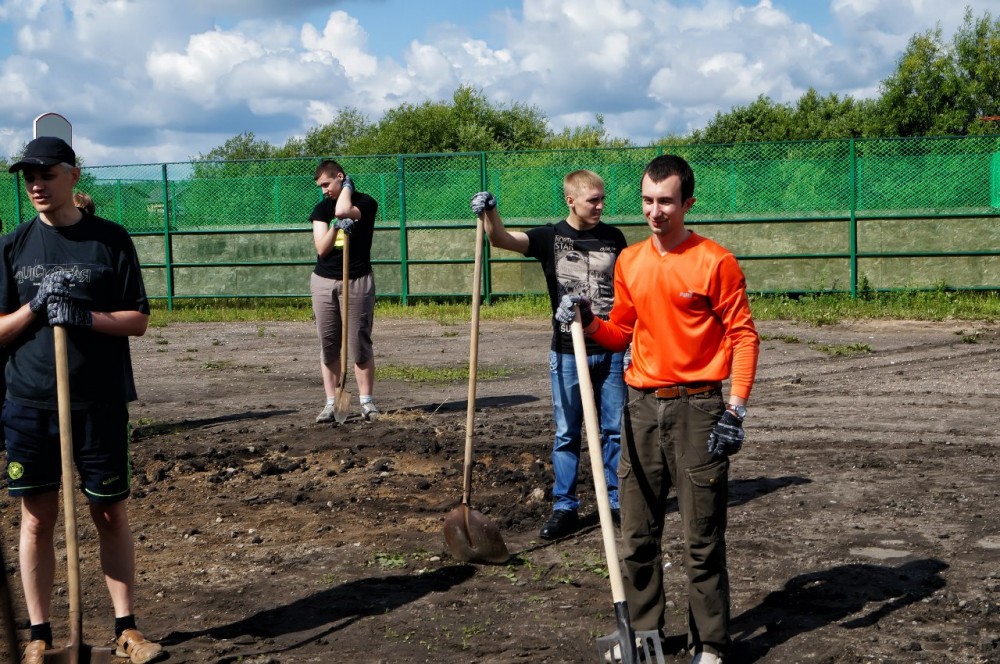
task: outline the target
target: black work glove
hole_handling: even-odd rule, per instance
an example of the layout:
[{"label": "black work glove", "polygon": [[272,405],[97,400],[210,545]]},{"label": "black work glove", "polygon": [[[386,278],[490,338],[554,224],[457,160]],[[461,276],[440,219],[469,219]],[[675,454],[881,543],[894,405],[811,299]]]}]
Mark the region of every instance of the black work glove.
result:
[{"label": "black work glove", "polygon": [[350,177],[345,174],[345,176],[342,182],[342,186],[347,189],[351,190],[353,192],[355,191],[355,187],[353,181]]},{"label": "black work glove", "polygon": [[475,215],[481,214],[485,211],[491,210],[497,208],[497,201],[494,195],[491,192],[485,191],[476,193],[471,200],[471,208]]},{"label": "black work glove", "polygon": [[575,309],[579,308],[583,328],[586,329],[593,321],[595,317],[592,311],[590,301],[588,297],[564,294],[554,314],[555,319],[561,323],[570,324],[575,320]]},{"label": "black work glove", "polygon": [[40,314],[45,310],[50,297],[69,297],[71,293],[70,289],[76,282],[75,278],[71,272],[64,270],[47,273],[43,278],[36,294],[29,303],[30,310],[36,314]]},{"label": "black work glove", "polygon": [[352,218],[343,218],[345,219],[339,219],[335,224],[335,228],[342,230],[346,234],[350,234],[356,221]]},{"label": "black work glove", "polygon": [[49,326],[91,327],[93,321],[91,312],[69,297],[53,297],[48,303],[47,308]]},{"label": "black work glove", "polygon": [[718,458],[729,456],[736,453],[741,449],[745,435],[742,425],[742,421],[731,412],[727,410],[720,419],[708,439],[707,446],[708,452]]}]

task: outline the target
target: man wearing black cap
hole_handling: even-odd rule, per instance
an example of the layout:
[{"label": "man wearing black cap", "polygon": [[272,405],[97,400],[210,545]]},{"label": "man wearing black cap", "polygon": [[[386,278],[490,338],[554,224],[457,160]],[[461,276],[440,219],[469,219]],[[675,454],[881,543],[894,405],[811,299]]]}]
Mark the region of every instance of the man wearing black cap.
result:
[{"label": "man wearing black cap", "polygon": [[136,397],[127,337],[145,334],[150,311],[134,245],[123,227],[76,208],[72,193],[81,175],[73,149],[61,139],[45,136],[29,142],[23,158],[8,169],[22,173],[27,194],[38,213],[33,220],[18,226],[0,241],[0,343],[11,353],[6,372],[8,390],[2,417],[6,441],[8,490],[21,500],[20,569],[31,626],[30,638],[22,662],[40,664],[52,642],[49,614],[55,572],[54,533],[58,512],[58,493],[61,472],[53,326],[64,326],[67,336],[74,458],[99,538],[101,564],[115,612],[116,654],[142,664],[160,659],[165,653],[136,629],[134,613],[135,551],[124,499],[131,493],[127,403]]}]

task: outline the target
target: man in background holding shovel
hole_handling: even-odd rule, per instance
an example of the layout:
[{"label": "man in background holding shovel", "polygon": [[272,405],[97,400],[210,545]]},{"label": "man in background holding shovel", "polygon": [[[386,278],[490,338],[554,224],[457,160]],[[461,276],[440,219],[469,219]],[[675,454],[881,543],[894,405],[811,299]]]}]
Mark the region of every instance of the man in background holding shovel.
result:
[{"label": "man in background holding shovel", "polygon": [[[375,303],[375,287],[371,253],[378,203],[370,195],[354,191],[354,184],[337,161],[324,160],[316,168],[314,178],[323,195],[323,200],[315,206],[310,216],[317,259],[310,281],[312,304],[321,346],[321,371],[326,398],[325,406],[315,420],[318,424],[336,420],[336,399],[347,369],[341,366],[340,355],[342,336],[341,304],[344,287],[348,288],[348,351],[354,362],[354,372],[359,391],[362,415],[366,421],[373,421],[380,413],[373,400],[375,376],[374,352],[371,338]],[[348,284],[343,284],[343,253],[344,239],[341,233],[350,235]]]},{"label": "man in background holding shovel", "polygon": [[[648,240],[625,249],[615,266],[615,303],[607,321],[595,317],[586,298],[565,296],[555,315],[562,322],[572,322],[578,305],[585,333],[604,347],[623,350],[631,341],[633,359],[625,378],[628,388],[628,404],[623,415],[623,448],[619,471],[621,490],[623,561],[627,576],[626,597],[635,630],[662,630],[665,624],[662,553],[661,545],[668,492],[674,487],[685,537],[684,563],[688,579],[688,643],[695,664],[718,664],[730,649],[730,599],[725,544],[727,517],[729,456],[739,450],[743,441],[742,425],[756,370],[760,341],[752,320],[744,276],[732,252],[685,228],[685,216],[694,203],[694,173],[682,158],[665,154],[650,161],[641,178],[642,209],[652,234]],[[728,399],[722,397],[722,381],[732,378]]]},{"label": "man in background holding shovel", "polygon": [[[114,607],[116,654],[139,664],[155,661],[164,654],[160,646],[147,640],[136,628],[134,613],[135,549],[126,509],[131,477],[127,403],[136,397],[127,337],[145,334],[150,312],[134,245],[123,227],[87,213],[74,206],[73,189],[81,176],[73,149],[60,138],[40,137],[29,142],[23,158],[8,169],[22,172],[26,191],[39,215],[5,236],[0,244],[0,342],[11,353],[6,371],[8,390],[2,416],[7,448],[7,476],[10,495],[21,498],[20,571],[32,630],[23,663],[40,664],[53,641],[49,618],[55,571],[54,531],[59,511],[60,437],[54,351],[54,326],[64,327],[68,336],[69,384],[75,461],[99,539],[101,565]],[[64,491],[73,491],[73,477],[62,477]]]},{"label": "man in background holding shovel", "polygon": [[[482,218],[491,245],[519,253],[540,260],[554,312],[563,295],[586,296],[599,316],[612,310],[614,263],[627,243],[621,230],[601,222],[605,196],[604,182],[597,173],[587,170],[577,170],[564,177],[564,194],[569,213],[564,221],[530,229],[526,232],[506,230],[499,214],[495,197],[489,192],[476,193],[471,202],[473,212]],[[548,541],[574,533],[579,527],[577,487],[584,413],[569,324],[553,320],[553,333],[549,357],[554,417],[556,428],[552,459],[554,477],[552,514],[538,535]],[[626,389],[622,378],[624,352],[610,352],[595,343],[587,343],[587,358],[599,420],[604,468],[613,520],[618,521],[619,509],[617,469],[620,452],[621,416]]]}]

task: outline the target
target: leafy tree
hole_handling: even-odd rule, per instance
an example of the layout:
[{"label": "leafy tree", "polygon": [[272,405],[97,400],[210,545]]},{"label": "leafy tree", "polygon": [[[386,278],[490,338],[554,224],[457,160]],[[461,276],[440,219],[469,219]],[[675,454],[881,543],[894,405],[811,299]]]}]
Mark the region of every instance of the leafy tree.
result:
[{"label": "leafy tree", "polygon": [[792,111],[788,106],[776,103],[764,94],[748,105],[734,108],[726,113],[718,112],[705,128],[693,130],[691,136],[694,143],[714,143],[723,144],[756,141],[776,141],[787,140],[791,131],[792,121]]},{"label": "leafy tree", "polygon": [[314,157],[347,154],[352,143],[369,134],[374,128],[372,123],[357,108],[349,107],[338,112],[334,120],[329,123],[308,130],[304,138],[292,138],[282,147],[277,150],[275,156],[280,157]]},{"label": "leafy tree", "polygon": [[257,139],[254,132],[247,131],[230,138],[222,145],[212,149],[208,153],[200,154],[191,160],[201,162],[218,161],[257,160],[275,157],[276,149],[269,141]]},{"label": "leafy tree", "polygon": [[604,118],[602,114],[596,114],[595,123],[573,128],[565,128],[558,134],[550,134],[545,138],[540,147],[547,149],[597,148],[601,147],[616,148],[628,147],[632,145],[630,139],[609,137],[604,126]]},{"label": "leafy tree", "polygon": [[428,101],[420,105],[404,104],[387,111],[373,128],[349,143],[346,152],[350,154],[382,154],[460,152],[490,150],[515,150],[536,148],[547,134],[546,118],[538,108],[515,102],[507,107],[492,105],[482,92],[467,86],[461,86],[454,92],[451,104]]},{"label": "leafy tree", "polygon": [[950,43],[944,41],[940,27],[912,37],[897,66],[897,70],[882,83],[882,95],[877,104],[876,125],[879,134],[889,136],[963,135],[970,133],[995,133],[995,127],[980,121],[980,117],[997,113],[1000,100],[1000,20],[994,21],[988,12],[977,20],[968,8],[963,22]]}]

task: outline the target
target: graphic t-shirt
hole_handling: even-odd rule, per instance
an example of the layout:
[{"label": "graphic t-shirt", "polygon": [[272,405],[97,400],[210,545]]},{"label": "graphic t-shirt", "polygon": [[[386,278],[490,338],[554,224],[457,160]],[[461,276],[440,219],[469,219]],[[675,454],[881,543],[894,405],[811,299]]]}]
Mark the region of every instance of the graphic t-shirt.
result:
[{"label": "graphic t-shirt", "polygon": [[[78,281],[72,288],[71,297],[81,302],[88,310],[103,312],[133,310],[149,315],[150,310],[134,245],[123,226],[85,212],[80,222],[68,227],[53,227],[36,218],[19,226],[0,241],[0,313],[10,314],[34,297],[45,274],[63,269],[72,272]],[[71,401],[73,408],[85,408],[97,403],[132,401],[136,395],[127,337],[98,333],[89,328],[67,327],[67,336]],[[26,406],[55,409],[57,405],[53,330],[41,316],[36,316],[37,321],[6,349],[10,356],[6,368],[7,398]]]},{"label": "graphic t-shirt", "polygon": [[[595,315],[606,318],[612,307],[614,295],[614,268],[617,257],[628,244],[620,229],[601,223],[587,231],[577,231],[565,219],[557,223],[529,229],[526,233],[529,240],[529,248],[525,255],[540,260],[546,281],[553,313],[564,294],[588,296]],[[553,318],[553,336],[551,349],[559,353],[573,353],[573,347],[570,326],[560,323]],[[587,353],[591,355],[608,351],[588,338]]]}]

